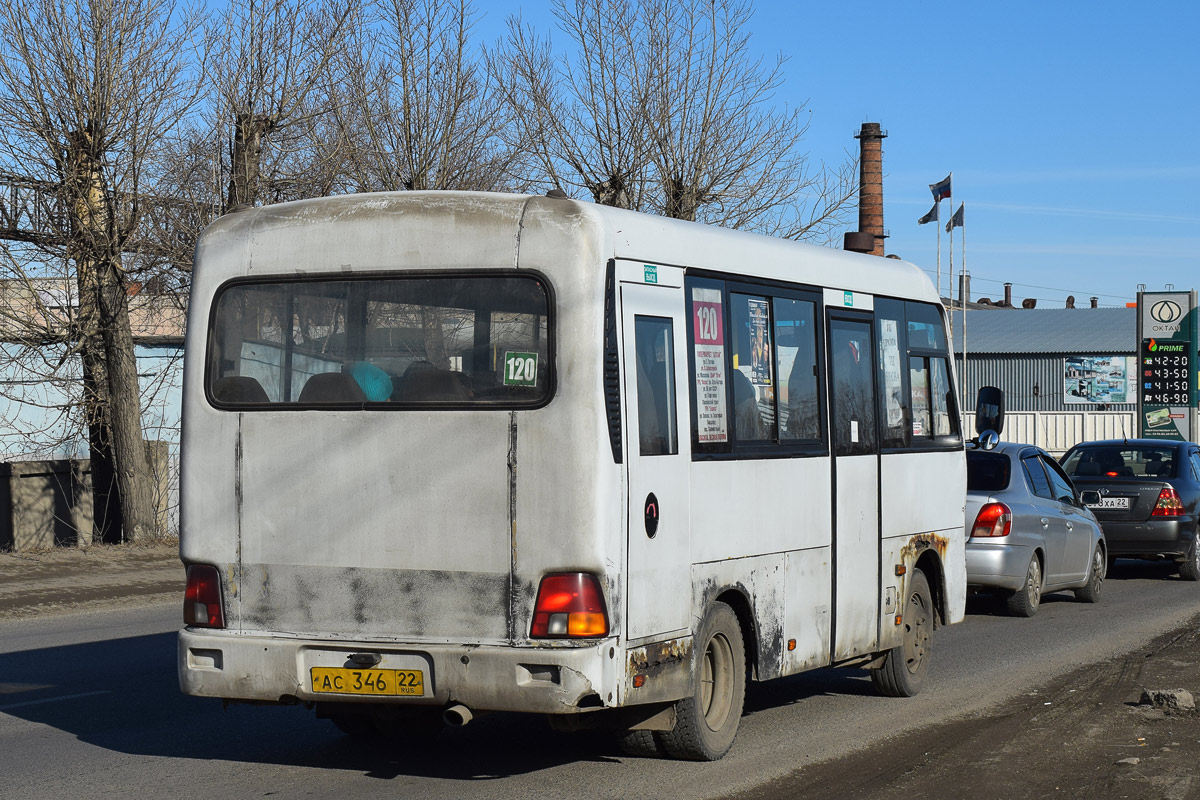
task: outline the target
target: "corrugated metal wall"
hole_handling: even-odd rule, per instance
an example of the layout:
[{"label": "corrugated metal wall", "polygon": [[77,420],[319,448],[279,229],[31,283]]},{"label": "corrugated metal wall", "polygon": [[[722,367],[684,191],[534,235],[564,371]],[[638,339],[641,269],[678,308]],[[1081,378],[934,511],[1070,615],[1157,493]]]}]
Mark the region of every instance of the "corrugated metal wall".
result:
[{"label": "corrugated metal wall", "polygon": [[[1060,411],[1083,412],[1119,411],[1132,413],[1136,411],[1136,402],[1108,405],[1107,409],[1102,409],[1099,404],[1067,404],[1064,397],[1064,381],[1065,359],[1064,355],[994,355],[972,356],[968,350],[967,361],[966,383],[963,399],[964,408],[973,413],[975,397],[979,387],[988,385],[998,387],[1005,393],[1007,411]],[[961,357],[956,357],[957,366],[961,371]]]},{"label": "corrugated metal wall", "polygon": [[[1058,456],[1078,442],[1136,435],[1136,403],[1110,404],[1105,408],[1096,403],[1065,403],[1064,392],[1065,357],[1061,355],[972,355],[968,352],[965,390],[963,396],[965,433],[969,437],[974,435],[973,417],[976,394],[980,386],[996,386],[1005,393],[1006,419],[1002,440],[1035,444]],[[961,357],[957,365],[961,371]]]}]

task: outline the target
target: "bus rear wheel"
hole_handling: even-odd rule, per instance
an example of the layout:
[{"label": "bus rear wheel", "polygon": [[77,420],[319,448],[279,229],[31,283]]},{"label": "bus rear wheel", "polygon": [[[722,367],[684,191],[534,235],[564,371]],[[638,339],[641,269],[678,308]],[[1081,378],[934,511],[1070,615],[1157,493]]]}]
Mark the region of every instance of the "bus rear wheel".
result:
[{"label": "bus rear wheel", "polygon": [[695,669],[695,685],[692,695],[675,702],[676,724],[672,731],[656,733],[656,737],[665,752],[673,758],[702,761],[713,761],[721,758],[731,747],[738,729],[744,703],[746,684],[746,661],[744,641],[736,614],[726,603],[718,602],[713,605],[694,637]]},{"label": "bus rear wheel", "polygon": [[887,652],[880,667],[870,670],[873,685],[880,694],[891,697],[906,697],[916,695],[921,689],[928,673],[935,613],[928,581],[921,570],[914,568],[909,583],[907,599],[902,610],[904,631],[903,643]]}]

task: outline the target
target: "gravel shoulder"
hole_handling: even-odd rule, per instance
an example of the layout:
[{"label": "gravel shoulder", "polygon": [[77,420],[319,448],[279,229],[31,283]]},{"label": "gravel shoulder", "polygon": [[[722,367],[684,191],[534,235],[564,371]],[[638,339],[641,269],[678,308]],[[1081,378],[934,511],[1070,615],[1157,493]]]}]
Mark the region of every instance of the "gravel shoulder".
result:
[{"label": "gravel shoulder", "polygon": [[801,769],[743,797],[770,800],[803,796],[840,798],[844,800],[892,800],[896,798],[969,798],[973,800],[1032,800],[1036,798],[1160,798],[1164,800],[1200,800],[1200,713],[1141,704],[1142,690],[1187,690],[1200,700],[1200,619],[1198,615],[1182,628],[1160,636],[1139,650],[1076,670],[985,711],[902,735],[868,750]]},{"label": "gravel shoulder", "polygon": [[99,545],[86,548],[60,548],[34,553],[0,553],[0,620],[18,619],[87,610],[100,610],[119,606],[146,605],[174,600],[182,603],[186,573],[179,557],[177,539],[136,545]]}]

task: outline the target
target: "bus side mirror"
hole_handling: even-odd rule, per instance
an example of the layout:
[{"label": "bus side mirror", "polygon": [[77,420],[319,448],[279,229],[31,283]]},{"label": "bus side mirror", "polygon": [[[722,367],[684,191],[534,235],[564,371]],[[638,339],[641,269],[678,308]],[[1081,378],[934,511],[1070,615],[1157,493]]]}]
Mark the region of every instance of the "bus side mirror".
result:
[{"label": "bus side mirror", "polygon": [[976,416],[975,427],[977,435],[976,441],[981,448],[990,450],[995,446],[1003,429],[1004,417],[1004,398],[1003,393],[1000,389],[990,386],[986,386],[979,389],[976,402]]}]

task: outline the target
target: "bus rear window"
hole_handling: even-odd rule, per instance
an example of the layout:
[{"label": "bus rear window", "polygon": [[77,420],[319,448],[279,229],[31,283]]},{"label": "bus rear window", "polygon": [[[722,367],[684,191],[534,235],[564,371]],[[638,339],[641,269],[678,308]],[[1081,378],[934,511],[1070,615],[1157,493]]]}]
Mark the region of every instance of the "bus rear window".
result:
[{"label": "bus rear window", "polygon": [[549,293],[543,280],[527,276],[465,275],[451,277],[335,278],[229,284],[218,294],[210,326],[207,384],[210,399],[218,406],[278,408],[282,407],[528,407],[544,404],[551,394],[553,380]]}]

